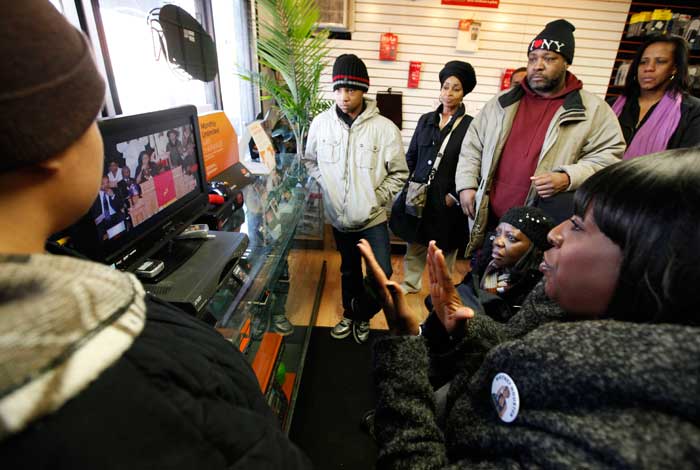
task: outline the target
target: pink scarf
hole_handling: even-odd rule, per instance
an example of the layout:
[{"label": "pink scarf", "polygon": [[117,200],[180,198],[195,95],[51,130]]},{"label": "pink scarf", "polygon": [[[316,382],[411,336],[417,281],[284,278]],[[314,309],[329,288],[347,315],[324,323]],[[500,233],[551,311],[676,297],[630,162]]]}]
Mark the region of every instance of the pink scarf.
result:
[{"label": "pink scarf", "polygon": [[[658,103],[652,113],[646,120],[636,133],[624,153],[623,160],[631,159],[635,157],[666,150],[669,141],[676,129],[680,120],[681,114],[680,110],[682,99],[681,93],[674,96],[667,92]],[[621,94],[612,106],[613,111],[619,117],[622,111],[626,101],[626,97]]]}]

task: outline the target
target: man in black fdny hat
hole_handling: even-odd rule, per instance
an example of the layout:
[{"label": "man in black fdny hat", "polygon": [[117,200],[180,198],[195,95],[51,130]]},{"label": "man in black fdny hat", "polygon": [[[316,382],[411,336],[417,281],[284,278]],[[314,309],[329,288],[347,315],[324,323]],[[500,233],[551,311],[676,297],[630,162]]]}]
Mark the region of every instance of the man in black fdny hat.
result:
[{"label": "man in black fdny hat", "polygon": [[528,62],[526,80],[516,87],[501,93],[487,103],[472,123],[463,142],[455,179],[463,212],[470,217],[471,233],[468,254],[481,246],[484,236],[511,207],[526,205],[540,205],[554,208],[551,214],[557,222],[569,215],[571,194],[593,173],[619,160],[626,146],[619,126],[609,106],[599,98],[583,90],[583,83],[567,69],[573,63],[575,47],[574,25],[563,19],[550,22],[527,46]]},{"label": "man in black fdny hat", "polygon": [[324,194],[324,209],[332,225],[337,248],[341,256],[341,278],[343,317],[330,333],[333,338],[342,339],[352,334],[356,342],[363,343],[369,338],[369,319],[381,309],[378,299],[371,292],[373,283],[364,281],[360,254],[356,246],[360,239],[367,239],[387,277],[392,275],[386,206],[402,188],[408,176],[400,131],[390,120],[380,115],[375,101],[363,96],[369,90],[370,80],[365,63],[354,54],[342,54],[335,60],[332,75],[332,87],[335,97],[335,105],[315,118],[310,127],[304,160],[310,175],[318,181]]}]

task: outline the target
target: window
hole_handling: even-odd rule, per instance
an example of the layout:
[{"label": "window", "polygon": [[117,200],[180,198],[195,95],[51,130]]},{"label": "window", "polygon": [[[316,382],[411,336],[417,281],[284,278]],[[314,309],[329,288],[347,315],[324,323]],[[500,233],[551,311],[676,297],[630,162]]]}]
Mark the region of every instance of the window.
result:
[{"label": "window", "polygon": [[352,28],[353,4],[353,0],[318,0],[318,4],[321,14],[319,22],[319,26],[326,28],[333,31],[350,31]]},{"label": "window", "polygon": [[[113,116],[119,114],[133,114],[164,109],[187,104],[195,104],[200,113],[223,108],[240,136],[244,125],[252,121],[256,113],[256,95],[252,84],[239,78],[238,73],[252,68],[251,12],[249,0],[50,0],[56,9],[63,13],[75,27],[83,27],[91,41],[98,66],[108,83],[108,94],[103,116]],[[184,72],[172,69],[162,52],[158,34],[153,32],[148,20],[150,11],[171,3],[182,8],[199,21],[215,40],[220,71],[216,80],[208,83],[190,79]]]},{"label": "window", "polygon": [[58,11],[62,13],[71,24],[76,27],[80,29],[80,24],[77,11],[76,6],[74,2],[69,0],[50,0],[50,2]]},{"label": "window", "polygon": [[212,0],[212,15],[216,37],[216,41],[223,108],[239,136],[243,134],[244,127],[254,119],[255,115],[254,87],[251,83],[240,78],[238,74],[252,69],[252,61],[251,52],[253,48],[250,36],[250,13],[248,0]]},{"label": "window", "polygon": [[[181,72],[172,69],[161,50],[158,35],[153,32],[148,21],[150,11],[167,3],[159,0],[99,0],[99,13],[107,46],[108,56],[116,87],[118,101],[124,114],[132,114],[164,109],[186,104],[195,104],[200,112],[214,109],[216,105],[208,88],[215,85],[191,79]],[[176,0],[167,2],[181,7],[206,27],[203,21],[203,8],[201,0]]]}]

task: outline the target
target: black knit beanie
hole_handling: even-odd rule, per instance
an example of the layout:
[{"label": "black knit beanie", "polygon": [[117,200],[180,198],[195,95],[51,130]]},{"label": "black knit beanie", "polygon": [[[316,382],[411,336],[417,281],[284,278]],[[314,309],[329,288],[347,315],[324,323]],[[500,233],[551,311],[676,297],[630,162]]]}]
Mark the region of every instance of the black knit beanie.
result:
[{"label": "black knit beanie", "polygon": [[0,17],[0,56],[4,64],[0,68],[0,173],[36,163],[57,155],[78,140],[95,120],[103,104],[105,92],[104,82],[95,65],[90,46],[85,36],[71,25],[47,0],[22,0],[3,3],[3,11]]},{"label": "black knit beanie", "polygon": [[445,80],[451,76],[457,77],[460,81],[465,95],[471,92],[476,86],[476,76],[473,68],[469,63],[461,61],[451,61],[446,63],[442,70],[439,73],[439,79],[442,86]]},{"label": "black knit beanie", "polygon": [[333,67],[333,76],[332,78],[334,91],[341,87],[360,90],[367,93],[370,84],[369,77],[366,66],[360,58],[353,54],[342,54],[336,60]]},{"label": "black knit beanie", "polygon": [[534,207],[515,207],[508,210],[500,219],[499,223],[507,223],[520,230],[527,236],[536,247],[543,251],[551,247],[547,239],[547,235],[551,229],[555,226],[553,219],[544,213],[541,209]]},{"label": "black knit beanie", "polygon": [[575,44],[573,33],[576,27],[564,19],[560,19],[551,22],[546,25],[545,29],[541,32],[533,39],[528,48],[528,53],[536,49],[542,49],[560,53],[570,65],[573,61]]}]

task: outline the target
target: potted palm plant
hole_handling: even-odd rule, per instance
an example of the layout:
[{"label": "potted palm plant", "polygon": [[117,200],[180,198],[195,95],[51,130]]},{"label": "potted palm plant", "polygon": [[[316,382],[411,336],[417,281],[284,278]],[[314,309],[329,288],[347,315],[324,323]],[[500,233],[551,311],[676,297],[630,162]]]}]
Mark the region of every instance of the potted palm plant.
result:
[{"label": "potted palm plant", "polygon": [[286,118],[295,137],[297,158],[303,155],[306,135],[313,117],[328,107],[330,102],[322,99],[319,87],[320,75],[325,66],[328,53],[328,31],[317,29],[316,25],[319,20],[320,12],[315,0],[257,0],[260,11],[257,50],[259,63],[275,72],[281,79],[269,74],[251,71],[240,75],[245,79],[252,81],[268,95],[262,99],[273,99],[281,112]]}]

